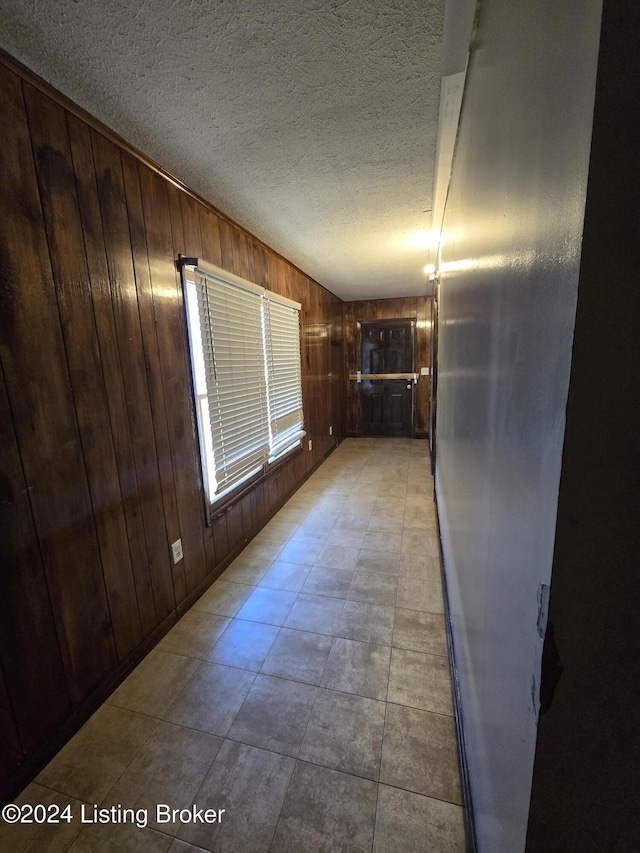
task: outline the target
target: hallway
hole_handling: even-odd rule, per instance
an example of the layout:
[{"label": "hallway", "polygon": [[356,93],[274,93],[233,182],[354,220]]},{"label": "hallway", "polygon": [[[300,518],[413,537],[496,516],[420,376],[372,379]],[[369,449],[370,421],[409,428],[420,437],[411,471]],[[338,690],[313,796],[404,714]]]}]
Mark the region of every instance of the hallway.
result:
[{"label": "hallway", "polygon": [[[55,827],[3,827],[0,850],[79,851],[114,849],[133,851],[285,851],[311,853],[350,851],[459,853],[465,849],[457,755],[441,591],[437,536],[427,442],[405,439],[346,439],[309,479],[19,798],[18,802],[70,804],[75,820]],[[225,810],[219,823],[156,823],[156,804]],[[148,810],[148,821],[81,825],[81,803],[103,807]]]}]

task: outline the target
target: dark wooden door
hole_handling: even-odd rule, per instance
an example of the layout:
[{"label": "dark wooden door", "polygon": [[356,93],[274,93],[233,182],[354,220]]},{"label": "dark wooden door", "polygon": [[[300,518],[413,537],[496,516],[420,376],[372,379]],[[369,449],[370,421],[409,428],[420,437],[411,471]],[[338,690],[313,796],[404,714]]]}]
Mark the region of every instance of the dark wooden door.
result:
[{"label": "dark wooden door", "polygon": [[413,428],[413,406],[414,334],[415,321],[407,320],[361,322],[362,423],[364,436],[411,437]]}]

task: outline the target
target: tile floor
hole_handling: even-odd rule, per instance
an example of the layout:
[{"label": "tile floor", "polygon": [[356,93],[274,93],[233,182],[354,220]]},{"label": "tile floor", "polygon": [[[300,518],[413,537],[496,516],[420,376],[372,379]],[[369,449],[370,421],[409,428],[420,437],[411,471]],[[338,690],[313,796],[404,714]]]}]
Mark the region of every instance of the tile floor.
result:
[{"label": "tile floor", "polygon": [[[426,442],[402,439],[346,439],[23,793],[18,802],[71,805],[74,821],[56,826],[2,827],[1,851],[120,851],[323,853],[388,853],[458,853],[465,848],[460,788],[439,570],[434,508]],[[178,808],[226,809],[216,824],[156,821],[158,802]],[[82,803],[105,808],[145,809],[137,823],[79,823]]]}]

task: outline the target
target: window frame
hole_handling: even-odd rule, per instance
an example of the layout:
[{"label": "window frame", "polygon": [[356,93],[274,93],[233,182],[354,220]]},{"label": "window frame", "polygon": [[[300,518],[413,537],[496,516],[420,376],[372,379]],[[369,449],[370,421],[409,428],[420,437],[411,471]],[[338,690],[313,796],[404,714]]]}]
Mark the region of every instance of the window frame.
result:
[{"label": "window frame", "polygon": [[[302,371],[302,332],[300,320],[301,304],[296,302],[200,259],[178,255],[178,263],[181,278],[188,351],[187,356],[192,377],[191,388],[196,437],[200,455],[200,480],[206,517],[208,523],[226,511],[259,483],[281,466],[302,452],[302,440],[306,433],[304,429],[304,393]],[[193,350],[202,350],[202,331],[199,332],[199,343],[194,345],[193,317],[190,317],[192,304],[187,289],[197,273],[212,277],[225,284],[255,294],[261,300],[262,324],[262,340],[265,375],[264,393],[269,397],[269,376],[273,363],[273,352],[270,339],[270,321],[264,319],[265,314],[270,317],[270,303],[291,308],[295,311],[297,319],[297,343],[298,367],[296,377],[299,381],[299,433],[292,440],[292,445],[272,455],[273,440],[271,409],[267,405],[266,414],[266,425],[269,432],[269,453],[265,455],[258,470],[235,482],[212,498],[208,478],[207,452],[211,452],[212,439],[207,434],[203,407],[209,407],[209,395],[199,393],[196,376],[197,370]]]}]

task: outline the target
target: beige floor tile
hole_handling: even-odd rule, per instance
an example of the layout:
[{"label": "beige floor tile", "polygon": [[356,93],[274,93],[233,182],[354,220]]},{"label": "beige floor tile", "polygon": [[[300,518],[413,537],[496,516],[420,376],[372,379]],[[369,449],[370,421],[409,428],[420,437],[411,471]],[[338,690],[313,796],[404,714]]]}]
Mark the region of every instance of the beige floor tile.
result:
[{"label": "beige floor tile", "polygon": [[296,766],[282,810],[272,845],[270,849],[271,853],[370,853],[375,818],[377,785],[371,781],[298,761]]},{"label": "beige floor tile", "polygon": [[392,553],[400,553],[402,548],[402,533],[385,531],[376,531],[368,530],[363,541],[363,549],[370,551],[378,551]]},{"label": "beige floor tile", "polygon": [[358,557],[359,549],[355,547],[351,547],[333,544],[325,544],[315,561],[314,565],[329,568],[340,569],[346,571],[353,571]]},{"label": "beige floor tile", "polygon": [[156,648],[160,651],[204,659],[211,648],[230,622],[229,618],[192,609],[187,612],[158,644]]},{"label": "beige floor tile", "polygon": [[320,634],[282,628],[263,664],[261,672],[265,674],[316,685],[320,682],[332,644],[332,637]]},{"label": "beige floor tile", "polygon": [[255,673],[231,667],[210,663],[203,663],[192,679],[180,693],[166,713],[165,720],[215,735],[225,736],[247,695],[256,677]]},{"label": "beige floor tile", "polygon": [[69,853],[104,853],[104,851],[126,851],[126,853],[165,853],[170,847],[172,840],[170,836],[147,827],[140,827],[130,823],[110,823],[106,824],[92,824],[85,827],[69,849]]},{"label": "beige floor tile", "polygon": [[152,734],[158,724],[157,720],[137,713],[108,705],[103,705],[51,761],[36,778],[37,783],[79,800],[91,803],[99,803],[129,764],[135,754]]},{"label": "beige floor tile", "polygon": [[449,667],[447,658],[394,647],[392,654],[389,684],[388,701],[438,713],[452,715],[453,711]]},{"label": "beige floor tile", "polygon": [[385,475],[385,480],[384,484],[385,493],[381,496],[376,498],[374,505],[373,514],[383,516],[397,518],[401,525],[405,510],[405,499],[404,495],[397,499],[388,497],[386,493],[387,485],[392,485],[388,481],[388,475]]},{"label": "beige floor tile", "polygon": [[353,576],[353,572],[334,568],[321,567],[314,567],[308,576],[302,589],[302,593],[343,599],[346,598]]},{"label": "beige floor tile", "polygon": [[355,530],[362,531],[363,535],[366,534],[371,513],[371,510],[362,510],[356,508],[352,509],[345,509],[336,521],[332,532],[340,530]]},{"label": "beige floor tile", "polygon": [[313,493],[303,493],[301,487],[289,501],[286,505],[287,509],[302,510],[306,516],[312,509],[319,496],[317,490]]},{"label": "beige floor tile", "polygon": [[253,541],[261,542],[266,540],[267,541],[279,542],[284,543],[296,532],[300,522],[297,522],[272,519],[255,537]]},{"label": "beige floor tile", "polygon": [[390,646],[392,642],[395,608],[384,606],[357,601],[346,601],[342,613],[336,634],[337,636],[369,643],[376,643]]},{"label": "beige floor tile", "polygon": [[164,722],[160,722],[157,728],[139,751],[125,772],[109,792],[102,804],[106,808],[120,803],[128,808],[146,809],[149,817],[148,825],[172,835],[176,834],[181,825],[181,821],[174,822],[156,821],[156,809],[158,804],[168,804],[173,808],[184,809],[190,806],[223,742],[223,738]]},{"label": "beige floor tile", "polygon": [[354,600],[391,607],[396,606],[396,599],[398,583],[398,577],[391,575],[367,572],[369,573],[355,573],[347,596],[348,600]]},{"label": "beige floor tile", "polygon": [[[57,805],[60,810],[58,816],[59,824],[43,823],[23,824],[25,823],[8,824],[3,821],[0,830],[0,850],[10,853],[59,853],[65,853],[82,828],[81,819],[81,802],[67,795],[34,783],[30,783],[14,801],[19,806],[29,804],[33,806],[42,805],[46,807]],[[68,806],[69,812],[64,811]],[[73,819],[67,820],[68,815]]]},{"label": "beige floor tile", "polygon": [[296,531],[291,538],[291,542],[324,544],[330,532],[334,525],[334,520],[328,521],[323,524],[306,520],[299,525]]},{"label": "beige floor tile", "polygon": [[416,510],[426,513],[429,518],[432,519],[434,524],[436,519],[436,505],[432,495],[418,494],[420,495],[407,495],[405,502],[405,507],[407,511]]},{"label": "beige floor tile", "polygon": [[398,581],[397,606],[402,608],[442,614],[444,610],[442,587],[439,582],[416,579],[401,576]]},{"label": "beige floor tile", "polygon": [[401,513],[399,517],[392,515],[374,512],[370,518],[367,531],[375,533],[383,533],[402,534],[403,530],[403,514]]},{"label": "beige floor tile", "polygon": [[414,554],[425,555],[437,559],[439,555],[439,550],[437,540],[434,536],[429,535],[429,531],[414,531],[405,532],[402,537],[402,544],[401,549],[403,554]]},{"label": "beige floor tile", "polygon": [[344,604],[344,600],[300,593],[297,598],[285,622],[285,627],[331,635],[335,634]]},{"label": "beige floor tile", "polygon": [[398,607],[395,612],[395,617],[392,646],[435,655],[447,656],[448,652],[444,617],[440,614],[431,613],[413,610],[406,610]]},{"label": "beige floor tile", "polygon": [[312,510],[312,514],[316,512],[324,514],[327,518],[331,518],[334,525],[341,512],[348,497],[348,493],[342,488],[339,492],[331,488],[326,490],[322,498],[317,502]]},{"label": "beige floor tile", "polygon": [[290,540],[281,551],[278,556],[278,561],[285,562],[302,564],[312,566],[323,547],[321,543]]},{"label": "beige floor tile", "polygon": [[241,555],[235,559],[223,573],[221,577],[225,580],[248,585],[256,585],[262,576],[264,575],[271,564],[272,560],[250,559]]},{"label": "beige floor tile", "polygon": [[395,504],[403,503],[407,492],[407,484],[406,477],[400,479],[402,476],[401,472],[392,474],[393,481],[388,484],[383,483],[384,493],[388,498],[393,499]]},{"label": "beige floor tile", "polygon": [[300,564],[275,561],[258,583],[259,586],[274,589],[281,589],[290,591],[299,592],[302,588],[311,568],[310,566]]},{"label": "beige floor tile", "polygon": [[354,484],[354,488],[351,494],[347,498],[342,508],[342,514],[357,513],[370,516],[375,506],[377,497],[375,488],[367,488]]},{"label": "beige floor tile", "polygon": [[277,556],[282,548],[282,544],[278,542],[271,542],[267,540],[257,542],[254,538],[243,550],[241,556],[252,561],[263,561],[270,562],[276,559]]},{"label": "beige floor tile", "polygon": [[295,592],[284,590],[279,590],[257,587],[247,599],[238,612],[237,618],[252,621],[281,626],[285,621],[297,596]]},{"label": "beige floor tile", "polygon": [[439,556],[430,556],[425,553],[420,554],[410,553],[401,555],[402,558],[400,574],[404,577],[411,577],[423,580],[438,582],[442,580]]},{"label": "beige floor tile", "polygon": [[461,799],[455,725],[452,717],[388,703],[386,715],[380,779],[383,783],[460,805]]},{"label": "beige floor tile", "polygon": [[232,582],[219,578],[209,588],[194,605],[191,609],[233,618],[253,589],[250,585]]},{"label": "beige floor tile", "polygon": [[184,686],[199,667],[199,660],[156,650],[152,650],[112,695],[106,702],[112,705],[156,717],[162,716]]},{"label": "beige floor tile", "polygon": [[353,529],[338,527],[334,526],[326,541],[326,545],[337,545],[350,548],[360,549],[365,535],[365,529]]},{"label": "beige floor tile", "polygon": [[382,574],[399,575],[402,569],[402,555],[398,553],[393,554],[388,552],[380,551],[371,551],[363,549],[359,554],[355,570],[360,573],[368,572]]},{"label": "beige floor tile", "polygon": [[405,531],[409,531],[413,530],[418,531],[422,530],[431,531],[431,535],[437,535],[437,525],[435,517],[432,510],[424,507],[420,508],[414,507],[410,507],[405,510],[403,521]]},{"label": "beige floor tile", "polygon": [[183,825],[178,837],[214,853],[266,853],[270,845],[295,764],[293,759],[247,745],[226,740],[223,744],[194,801],[199,808],[225,809],[220,822],[212,825],[196,824]]},{"label": "beige floor tile", "polygon": [[256,679],[241,708],[238,712],[228,734],[229,739],[238,741],[267,750],[296,757],[300,749],[317,691],[317,687],[307,684],[260,674]]},{"label": "beige floor tile", "polygon": [[210,651],[208,655],[208,660],[217,663],[255,671],[260,669],[280,629],[276,626],[237,619],[233,619],[230,624]]},{"label": "beige floor tile", "polygon": [[433,497],[433,482],[428,478],[426,476],[423,480],[417,481],[413,481],[409,480],[407,484],[407,497],[412,496],[418,496]]},{"label": "beige floor tile", "polygon": [[173,841],[169,849],[168,853],[202,853],[203,849],[199,846],[195,846],[176,838]]},{"label": "beige floor tile", "polygon": [[429,851],[440,853],[464,853],[466,848],[462,810],[459,806],[381,784],[379,788],[373,851],[377,853],[425,853]]},{"label": "beige floor tile", "polygon": [[272,521],[278,523],[286,523],[293,524],[296,526],[303,521],[307,514],[307,508],[299,508],[294,506],[290,500],[273,518]]},{"label": "beige floor tile", "polygon": [[383,700],[387,698],[390,657],[390,647],[339,638],[335,638],[321,682],[323,687],[347,693],[351,693],[370,698]]},{"label": "beige floor tile", "polygon": [[374,780],[378,779],[385,715],[385,702],[320,688],[318,692],[300,752],[299,758],[310,762]]}]

